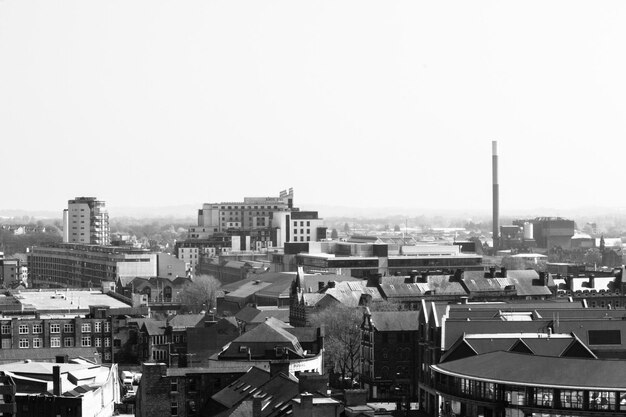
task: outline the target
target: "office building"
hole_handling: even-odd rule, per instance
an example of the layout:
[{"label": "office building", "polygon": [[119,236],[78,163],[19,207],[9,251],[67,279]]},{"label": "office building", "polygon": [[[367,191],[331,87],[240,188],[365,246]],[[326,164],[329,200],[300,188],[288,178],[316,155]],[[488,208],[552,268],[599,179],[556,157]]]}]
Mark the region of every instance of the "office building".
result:
[{"label": "office building", "polygon": [[154,277],[158,275],[157,268],[157,255],[146,250],[123,247],[63,243],[43,246],[35,246],[28,255],[29,273],[30,282],[34,288],[42,288],[69,287],[73,288],[84,287],[100,287],[102,282],[106,281],[117,282],[118,278],[125,277]]},{"label": "office building", "polygon": [[78,197],[73,200],[68,200],[68,207],[63,213],[63,235],[65,243],[77,243],[99,245],[110,245],[109,217],[104,201],[97,200],[95,197]]}]

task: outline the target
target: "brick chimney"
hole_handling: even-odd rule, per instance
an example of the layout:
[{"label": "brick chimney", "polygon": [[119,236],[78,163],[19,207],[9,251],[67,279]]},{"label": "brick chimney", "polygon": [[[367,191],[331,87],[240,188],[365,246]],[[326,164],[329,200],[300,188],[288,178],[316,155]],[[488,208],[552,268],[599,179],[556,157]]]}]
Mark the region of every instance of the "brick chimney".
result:
[{"label": "brick chimney", "polygon": [[53,365],[53,373],[52,377],[53,381],[53,395],[56,396],[60,396],[61,394],[61,380],[60,367],[59,365],[55,365],[54,367]]},{"label": "brick chimney", "polygon": [[260,394],[256,394],[253,396],[252,403],[253,401],[252,408],[252,417],[260,417],[262,416],[263,404],[263,398]]},{"label": "brick chimney", "polygon": [[289,375],[289,367],[290,363],[289,360],[276,360],[270,362],[270,377],[274,377],[280,373],[282,373],[286,375]]},{"label": "brick chimney", "polygon": [[507,276],[507,271],[506,267],[502,266],[501,269],[501,276],[502,278],[506,278]]}]

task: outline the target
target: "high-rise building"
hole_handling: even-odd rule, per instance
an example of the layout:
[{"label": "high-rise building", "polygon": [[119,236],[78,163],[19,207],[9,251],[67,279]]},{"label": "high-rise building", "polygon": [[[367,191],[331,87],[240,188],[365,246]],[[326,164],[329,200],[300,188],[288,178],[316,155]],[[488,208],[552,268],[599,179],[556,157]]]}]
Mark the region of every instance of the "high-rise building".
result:
[{"label": "high-rise building", "polygon": [[64,243],[76,243],[100,245],[106,245],[110,244],[110,235],[108,211],[105,206],[105,202],[97,200],[95,197],[78,197],[73,200],[68,200],[68,207],[63,214],[64,229],[63,231]]}]

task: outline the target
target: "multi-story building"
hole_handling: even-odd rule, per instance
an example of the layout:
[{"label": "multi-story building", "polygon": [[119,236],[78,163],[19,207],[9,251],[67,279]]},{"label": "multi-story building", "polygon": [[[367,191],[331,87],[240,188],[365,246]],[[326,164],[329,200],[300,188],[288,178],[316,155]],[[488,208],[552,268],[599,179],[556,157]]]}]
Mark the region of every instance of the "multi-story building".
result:
[{"label": "multi-story building", "polygon": [[270,227],[274,212],[287,212],[293,210],[293,188],[288,191],[281,191],[279,197],[245,197],[243,202],[206,203],[198,212],[198,225],[189,227],[189,239],[206,239],[214,234],[231,230],[246,230]]},{"label": "multi-story building", "polygon": [[27,359],[34,359],[48,361],[54,361],[55,357],[59,355],[79,356],[108,363],[113,363],[113,336],[111,316],[107,314],[108,308],[104,307],[93,306],[90,313],[85,316],[39,315],[32,317],[3,317],[0,321],[0,362],[4,363]]},{"label": "multi-story building", "polygon": [[63,231],[65,243],[77,243],[99,245],[110,245],[110,233],[108,212],[105,206],[105,202],[98,200],[94,197],[78,197],[73,200],[68,200],[68,207],[63,213],[64,226]]},{"label": "multi-story building", "polygon": [[371,400],[394,401],[417,401],[417,372],[418,364],[416,355],[418,344],[419,319],[420,311],[410,311],[370,312],[368,308],[365,313],[362,327],[362,374],[364,386],[368,391],[368,395]]},{"label": "multi-story building", "polygon": [[57,287],[100,287],[102,281],[116,282],[119,277],[152,277],[157,276],[157,255],[146,250],[123,247],[77,244],[52,244],[44,246],[35,246],[28,255],[29,273],[29,278],[34,288]]}]

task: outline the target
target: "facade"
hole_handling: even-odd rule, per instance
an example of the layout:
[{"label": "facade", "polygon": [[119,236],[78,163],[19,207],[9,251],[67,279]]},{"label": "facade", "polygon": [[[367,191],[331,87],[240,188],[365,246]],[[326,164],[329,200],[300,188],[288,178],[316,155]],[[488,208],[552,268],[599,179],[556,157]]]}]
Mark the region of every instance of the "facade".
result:
[{"label": "facade", "polygon": [[24,280],[23,267],[19,259],[5,259],[0,256],[0,286],[7,288],[11,288],[16,285],[25,284],[27,280]]},{"label": "facade", "polygon": [[539,217],[528,221],[533,224],[533,235],[538,247],[548,249],[559,246],[564,249],[571,247],[571,240],[575,233],[575,222],[572,220],[565,219],[558,217]]},{"label": "facade", "polygon": [[244,375],[245,371],[191,367],[181,368],[169,368],[163,363],[142,363],[142,374],[136,398],[136,417],[168,417],[175,416],[182,417],[207,415],[208,404],[210,397],[229,385],[231,382]]},{"label": "facade", "polygon": [[13,415],[27,417],[109,417],[114,415],[114,405],[120,402],[120,386],[117,365],[113,364],[105,367],[83,359],[73,359],[67,362],[61,357],[57,363],[35,362],[19,362],[0,365],[0,388],[5,396],[0,408],[5,415]]},{"label": "facade", "polygon": [[617,416],[626,414],[626,383],[622,377],[626,371],[626,361],[614,361],[594,359],[558,358],[499,351],[431,366],[435,388],[441,397],[437,407],[443,417],[462,415],[470,417],[485,416],[496,417],[513,416],[517,417],[534,416]]},{"label": "facade", "polygon": [[114,360],[113,347],[113,334],[111,317],[107,315],[108,308],[95,306],[90,308],[91,313],[84,317],[41,316],[37,317],[5,317],[0,320],[0,363],[4,363],[31,358],[51,361],[58,355],[79,355],[111,364]]},{"label": "facade", "polygon": [[245,197],[243,202],[228,202],[204,204],[198,212],[198,227],[193,226],[189,228],[189,239],[205,239],[216,233],[225,232],[229,230],[246,230],[260,228],[269,228],[274,212],[290,211],[293,207],[293,188],[288,191],[281,191],[279,197]]},{"label": "facade", "polygon": [[59,287],[100,287],[101,283],[105,281],[116,282],[119,277],[152,277],[157,276],[157,255],[146,250],[122,247],[76,244],[52,244],[44,246],[35,246],[28,255],[29,273],[30,282],[34,288]]},{"label": "facade", "polygon": [[371,312],[367,309],[364,315],[364,320],[361,327],[362,335],[362,366],[361,370],[364,386],[368,391],[368,397],[373,401],[400,401],[404,403],[417,401],[417,369],[419,365],[416,353],[418,349],[419,311]]},{"label": "facade", "polygon": [[75,243],[99,245],[110,245],[110,233],[108,212],[104,201],[97,200],[95,197],[78,197],[73,200],[68,200],[68,207],[64,212],[63,218],[64,222],[64,243]]}]

